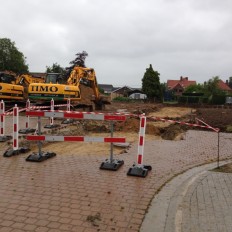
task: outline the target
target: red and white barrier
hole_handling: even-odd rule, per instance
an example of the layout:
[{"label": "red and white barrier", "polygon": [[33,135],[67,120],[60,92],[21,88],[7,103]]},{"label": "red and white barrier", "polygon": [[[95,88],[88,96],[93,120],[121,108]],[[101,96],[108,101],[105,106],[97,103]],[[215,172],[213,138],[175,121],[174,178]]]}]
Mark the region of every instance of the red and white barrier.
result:
[{"label": "red and white barrier", "polygon": [[[30,111],[30,100],[28,99],[26,103],[26,110],[29,111]],[[30,119],[29,118],[31,117],[27,116],[26,127],[27,130],[29,127],[29,121]]]},{"label": "red and white barrier", "polygon": [[205,125],[205,129],[206,128],[210,129],[216,132],[219,132],[220,129],[218,128],[214,128],[209,125],[203,121],[197,118],[196,119],[197,126],[198,125],[202,126],[199,124],[199,122]]},{"label": "red and white barrier", "polygon": [[[51,103],[51,111],[54,111],[54,101],[52,98]],[[50,125],[53,125],[54,123],[54,117],[50,117]]]},{"label": "red and white barrier", "polygon": [[95,142],[114,143],[125,143],[126,141],[127,140],[123,137],[98,137],[80,136],[59,136],[41,135],[28,135],[26,138],[31,141],[48,141],[67,142]]},{"label": "red and white barrier", "polygon": [[135,164],[128,170],[127,175],[131,176],[146,177],[148,173],[148,171],[152,170],[152,167],[149,165],[143,165],[144,148],[145,138],[146,119],[146,118],[145,114],[144,114],[140,116],[140,126],[139,135],[138,150],[137,159],[137,163]]},{"label": "red and white barrier", "polygon": [[146,119],[145,115],[142,115],[140,118],[140,128],[139,135],[138,152],[137,163],[138,165],[142,165],[143,163],[143,157],[144,149],[145,135],[146,123]]},{"label": "red and white barrier", "polygon": [[[107,115],[95,113],[70,111],[55,111],[52,110],[48,111],[27,111],[25,115],[34,116],[38,116],[38,131],[39,135],[28,135],[26,140],[37,141],[51,141],[66,142],[64,141],[73,142],[97,142],[112,143],[125,143],[126,139],[122,137],[112,137],[112,132],[110,137],[100,137],[78,136],[62,136],[42,135],[40,134],[41,130],[41,124],[40,117],[44,117],[69,118],[95,120],[118,121],[122,121],[126,120],[126,116],[116,115],[111,115],[107,114]],[[54,152],[51,153],[49,152],[45,154],[41,151],[41,142],[38,142],[38,146],[39,150],[38,154],[32,154],[27,157],[26,161],[40,162],[49,158],[56,156]],[[109,163],[108,161],[102,163],[100,168],[103,169],[117,170],[124,162],[120,160],[115,160],[111,159]]]},{"label": "red and white barrier", "polygon": [[216,132],[218,132],[221,130],[218,128],[214,128],[205,123],[204,124],[206,125],[201,125],[198,123],[195,124],[191,123],[184,122],[173,120],[161,118],[159,117],[151,116],[147,118],[150,119],[157,121],[161,121],[165,122],[176,123],[182,125],[186,125],[192,127],[198,127],[203,128],[210,129]]},{"label": "red and white barrier", "polygon": [[0,102],[0,136],[4,136],[5,130],[5,114],[4,116],[5,112],[5,104],[3,100]]},{"label": "red and white barrier", "polygon": [[13,109],[13,150],[18,150],[18,123],[19,125],[18,120],[19,111],[17,105],[15,105],[15,107]]},{"label": "red and white barrier", "polygon": [[124,121],[126,120],[126,116],[122,115],[115,115],[99,113],[87,112],[68,111],[60,111],[56,110],[58,111],[34,111],[26,112],[26,115],[32,116],[43,117],[47,117],[66,118],[70,118],[90,120],[96,120],[115,121]]}]

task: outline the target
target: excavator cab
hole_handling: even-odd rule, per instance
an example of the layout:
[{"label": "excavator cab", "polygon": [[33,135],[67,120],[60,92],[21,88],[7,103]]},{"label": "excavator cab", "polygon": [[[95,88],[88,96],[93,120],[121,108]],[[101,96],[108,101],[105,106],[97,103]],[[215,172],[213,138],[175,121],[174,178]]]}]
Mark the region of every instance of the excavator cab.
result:
[{"label": "excavator cab", "polygon": [[61,74],[59,73],[47,73],[45,80],[45,83],[52,84],[61,84],[63,79]]},{"label": "excavator cab", "polygon": [[13,75],[7,74],[3,72],[0,72],[0,83],[6,83],[10,84],[14,83],[15,79],[15,77]]}]

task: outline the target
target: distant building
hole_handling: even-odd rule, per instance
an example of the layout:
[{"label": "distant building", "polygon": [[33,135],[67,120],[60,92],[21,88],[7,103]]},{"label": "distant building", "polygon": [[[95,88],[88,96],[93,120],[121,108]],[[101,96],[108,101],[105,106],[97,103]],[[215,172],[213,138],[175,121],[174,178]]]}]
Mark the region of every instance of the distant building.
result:
[{"label": "distant building", "polygon": [[104,91],[104,93],[108,93],[108,94],[112,92],[114,89],[113,85],[109,84],[98,84],[98,87]]},{"label": "distant building", "polygon": [[129,92],[129,98],[137,100],[143,100],[147,99],[147,95],[143,93],[140,89],[135,89]]},{"label": "distant building", "polygon": [[140,90],[142,89],[137,89],[126,86],[125,86],[118,88],[111,92],[111,98],[112,100],[117,97],[129,97],[129,98],[138,100],[141,99],[145,99],[147,98],[146,94],[145,94]]},{"label": "distant building", "polygon": [[117,97],[129,97],[129,92],[132,91],[132,88],[131,88],[127,86],[123,86],[123,87],[118,88],[111,92],[111,99],[113,99]]},{"label": "distant building", "polygon": [[184,93],[185,88],[186,88],[191,85],[195,85],[196,83],[196,81],[188,80],[188,77],[182,77],[181,75],[180,80],[169,80],[167,81],[167,85],[168,91],[172,91],[174,94],[174,95],[178,96],[182,95],[183,91]]},{"label": "distant building", "polygon": [[227,93],[231,93],[232,91],[232,90],[229,86],[228,80],[227,79],[226,83],[220,79],[218,83],[218,88],[221,90],[225,91]]}]

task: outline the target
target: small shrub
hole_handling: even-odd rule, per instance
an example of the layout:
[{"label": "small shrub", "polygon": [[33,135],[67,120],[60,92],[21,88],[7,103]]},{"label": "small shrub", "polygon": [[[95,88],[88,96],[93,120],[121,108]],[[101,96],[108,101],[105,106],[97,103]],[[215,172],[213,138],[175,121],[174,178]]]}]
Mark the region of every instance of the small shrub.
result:
[{"label": "small shrub", "polygon": [[119,97],[114,98],[113,101],[116,102],[131,102],[134,100],[127,97],[117,96]]},{"label": "small shrub", "polygon": [[232,125],[228,125],[226,128],[226,132],[231,133],[232,133]]}]

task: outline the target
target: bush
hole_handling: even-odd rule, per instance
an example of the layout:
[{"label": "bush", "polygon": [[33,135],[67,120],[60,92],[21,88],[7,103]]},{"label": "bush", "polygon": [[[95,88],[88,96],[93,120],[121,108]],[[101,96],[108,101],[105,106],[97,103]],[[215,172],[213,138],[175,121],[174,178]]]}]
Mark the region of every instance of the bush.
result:
[{"label": "bush", "polygon": [[210,103],[213,104],[217,105],[221,105],[225,104],[226,100],[226,96],[224,95],[213,95]]},{"label": "bush", "polygon": [[117,96],[119,97],[114,98],[113,101],[115,102],[119,101],[117,102],[131,102],[134,100],[127,97]]},{"label": "bush", "polygon": [[226,128],[226,132],[231,133],[232,131],[232,125],[228,125]]},{"label": "bush", "polygon": [[197,104],[198,103],[206,103],[208,102],[208,98],[207,97],[199,96],[181,96],[178,98],[178,102],[181,103]]}]

